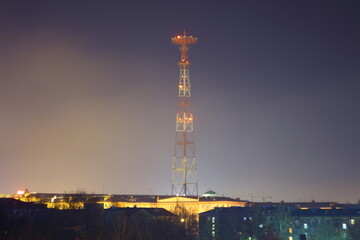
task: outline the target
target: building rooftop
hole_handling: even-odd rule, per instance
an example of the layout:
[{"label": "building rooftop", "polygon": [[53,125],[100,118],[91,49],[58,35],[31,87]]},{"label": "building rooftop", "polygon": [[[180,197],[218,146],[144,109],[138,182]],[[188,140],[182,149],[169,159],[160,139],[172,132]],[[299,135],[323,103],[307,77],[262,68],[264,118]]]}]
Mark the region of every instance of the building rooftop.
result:
[{"label": "building rooftop", "polygon": [[327,217],[325,216],[332,217],[352,217],[350,216],[356,217],[360,217],[360,208],[357,209],[353,208],[350,208],[346,209],[297,209],[293,211],[291,215],[296,217],[317,217],[315,216],[322,217]]},{"label": "building rooftop", "polygon": [[107,212],[121,212],[125,214],[126,216],[143,215],[151,217],[172,217],[176,216],[176,215],[162,208],[121,208],[111,207],[111,208],[104,210]]}]

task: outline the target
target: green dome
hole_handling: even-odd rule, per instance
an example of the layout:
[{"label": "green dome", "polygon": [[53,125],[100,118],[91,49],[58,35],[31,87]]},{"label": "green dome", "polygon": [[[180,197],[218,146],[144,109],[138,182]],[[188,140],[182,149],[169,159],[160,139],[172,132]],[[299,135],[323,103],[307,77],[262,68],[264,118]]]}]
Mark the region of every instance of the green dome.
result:
[{"label": "green dome", "polygon": [[217,197],[218,196],[217,193],[211,190],[208,191],[203,194],[204,197]]}]

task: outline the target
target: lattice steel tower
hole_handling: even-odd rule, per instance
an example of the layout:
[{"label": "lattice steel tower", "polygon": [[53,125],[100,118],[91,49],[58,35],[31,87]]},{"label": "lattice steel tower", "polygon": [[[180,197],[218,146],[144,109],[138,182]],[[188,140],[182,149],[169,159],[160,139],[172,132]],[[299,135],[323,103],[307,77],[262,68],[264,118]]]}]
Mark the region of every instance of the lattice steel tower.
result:
[{"label": "lattice steel tower", "polygon": [[183,196],[198,196],[198,191],[197,178],[196,174],[197,168],[197,162],[195,156],[194,133],[193,117],[190,100],[191,94],[190,87],[191,89],[189,71],[190,62],[188,60],[188,53],[190,45],[197,43],[197,38],[187,35],[185,31],[182,35],[175,36],[171,39],[172,43],[179,47],[181,54],[181,59],[178,63],[180,70],[180,75],[178,89],[178,109],[176,117],[176,127],[175,150],[172,162],[172,194]]}]

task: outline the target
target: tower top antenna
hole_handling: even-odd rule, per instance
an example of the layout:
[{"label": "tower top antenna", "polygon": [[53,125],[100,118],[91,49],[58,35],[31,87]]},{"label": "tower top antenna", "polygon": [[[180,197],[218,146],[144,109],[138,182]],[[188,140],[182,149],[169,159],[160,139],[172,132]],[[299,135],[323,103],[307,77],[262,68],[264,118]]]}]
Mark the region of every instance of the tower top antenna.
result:
[{"label": "tower top antenna", "polygon": [[197,43],[198,42],[197,38],[187,34],[184,28],[184,30],[183,35],[178,35],[172,38],[171,39],[172,43],[178,46],[180,50],[181,54],[181,61],[178,63],[189,63],[188,60],[188,55],[189,47],[193,44]]}]

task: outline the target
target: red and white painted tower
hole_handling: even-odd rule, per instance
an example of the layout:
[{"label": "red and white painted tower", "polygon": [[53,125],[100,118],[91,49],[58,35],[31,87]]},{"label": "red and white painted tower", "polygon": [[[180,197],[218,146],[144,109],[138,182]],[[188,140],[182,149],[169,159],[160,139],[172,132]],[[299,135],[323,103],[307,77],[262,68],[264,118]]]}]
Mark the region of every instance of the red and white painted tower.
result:
[{"label": "red and white painted tower", "polygon": [[180,75],[178,89],[178,109],[176,117],[176,127],[175,150],[172,162],[172,194],[182,196],[198,196],[198,186],[196,173],[197,169],[197,162],[195,156],[194,131],[192,108],[191,107],[191,98],[189,70],[190,63],[188,59],[188,53],[190,45],[197,43],[197,38],[187,35],[185,31],[182,35],[177,35],[171,39],[172,43],[179,47],[181,54],[181,59],[178,63],[180,70]]}]

